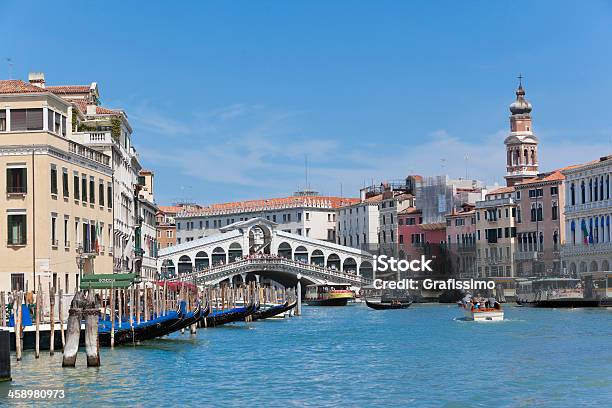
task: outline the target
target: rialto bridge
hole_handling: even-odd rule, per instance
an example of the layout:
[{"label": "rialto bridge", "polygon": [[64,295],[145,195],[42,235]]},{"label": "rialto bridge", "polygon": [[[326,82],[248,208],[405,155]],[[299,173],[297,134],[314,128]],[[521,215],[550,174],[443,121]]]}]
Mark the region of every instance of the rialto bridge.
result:
[{"label": "rialto bridge", "polygon": [[304,283],[349,283],[355,286],[361,286],[370,282],[373,276],[373,258],[371,254],[357,249],[286,232],[278,229],[278,224],[262,218],[252,219],[231,224],[221,229],[221,233],[187,242],[160,250],[157,262],[158,271],[163,279],[194,281],[199,284],[216,284],[225,280],[240,279],[245,282],[248,276],[258,280],[260,276],[272,279],[284,285],[294,285],[299,276]]}]

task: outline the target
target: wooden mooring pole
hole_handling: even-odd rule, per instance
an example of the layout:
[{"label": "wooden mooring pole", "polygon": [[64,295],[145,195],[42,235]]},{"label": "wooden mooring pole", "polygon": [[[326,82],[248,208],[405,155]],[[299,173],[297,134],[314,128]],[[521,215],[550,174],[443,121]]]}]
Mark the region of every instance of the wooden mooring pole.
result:
[{"label": "wooden mooring pole", "polygon": [[50,321],[50,355],[54,355],[55,332],[55,315],[54,311],[55,305],[55,288],[50,281],[49,286],[49,297],[50,311],[49,315]]},{"label": "wooden mooring pole", "polygon": [[83,312],[85,319],[85,340],[87,360],[87,367],[96,367],[100,366],[99,340],[98,337],[99,304],[98,304],[93,290],[89,290],[88,295]]},{"label": "wooden mooring pole", "polygon": [[66,342],[64,346],[63,360],[62,365],[64,367],[75,367],[79,345],[79,341],[81,328],[81,319],[83,310],[83,295],[80,290],[76,292],[71,303],[67,325]]}]

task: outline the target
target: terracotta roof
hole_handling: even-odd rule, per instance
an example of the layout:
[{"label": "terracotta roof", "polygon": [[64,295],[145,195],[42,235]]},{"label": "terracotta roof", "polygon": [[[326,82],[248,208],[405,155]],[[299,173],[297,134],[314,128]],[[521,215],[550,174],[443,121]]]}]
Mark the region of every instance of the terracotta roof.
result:
[{"label": "terracotta roof", "polygon": [[381,201],[382,199],[382,193],[365,199],[365,202],[372,203],[377,203]]},{"label": "terracotta roof", "polygon": [[399,212],[399,215],[416,214],[420,214],[421,212],[421,210],[420,210],[415,207],[409,207]]},{"label": "terracotta roof", "polygon": [[446,228],[446,223],[430,223],[428,224],[421,224],[419,225],[421,229],[429,231],[440,230],[445,230]]},{"label": "terracotta roof", "polygon": [[512,185],[511,187],[502,187],[487,193],[486,196],[493,195],[507,193],[509,193],[515,191],[515,189]]},{"label": "terracotta roof", "polygon": [[553,172],[538,175],[538,176],[526,180],[517,184],[517,187],[536,183],[552,181],[561,181],[565,179],[565,177],[560,170],[551,171]]},{"label": "terracotta roof", "polygon": [[[110,109],[99,106],[96,106],[96,114],[100,114],[102,115],[106,114],[111,115],[121,115],[121,111],[117,110]],[[83,100],[71,100],[71,101],[84,115],[87,114],[87,108],[88,104],[87,101]]]},{"label": "terracotta roof", "polygon": [[27,82],[20,80],[0,80],[0,94],[10,94],[33,93],[43,93],[47,91],[42,88],[33,85]]},{"label": "terracotta roof", "polygon": [[361,201],[355,198],[346,198],[327,196],[290,196],[292,197],[275,198],[224,203],[216,204],[212,204],[199,210],[184,209],[184,214],[189,215],[206,215],[216,213],[248,212],[284,208],[307,207],[338,208],[343,206],[355,204]]},{"label": "terracotta roof", "polygon": [[90,85],[62,85],[60,86],[46,86],[46,89],[54,93],[61,94],[65,94],[86,93],[90,93]]},{"label": "terracotta roof", "polygon": [[184,208],[185,207],[177,206],[158,206],[158,210],[161,212],[166,213],[177,213],[181,212]]}]

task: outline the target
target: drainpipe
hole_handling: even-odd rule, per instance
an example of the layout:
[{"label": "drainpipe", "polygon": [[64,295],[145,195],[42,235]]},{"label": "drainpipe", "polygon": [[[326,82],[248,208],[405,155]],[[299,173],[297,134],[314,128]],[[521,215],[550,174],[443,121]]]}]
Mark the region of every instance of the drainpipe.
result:
[{"label": "drainpipe", "polygon": [[[35,152],[33,148],[32,153],[32,202],[33,200],[32,213],[33,217],[32,218],[32,257],[33,279],[33,291],[37,290],[36,289],[36,260],[35,256],[36,252],[36,221],[35,182]],[[26,232],[27,235],[27,229]]]}]

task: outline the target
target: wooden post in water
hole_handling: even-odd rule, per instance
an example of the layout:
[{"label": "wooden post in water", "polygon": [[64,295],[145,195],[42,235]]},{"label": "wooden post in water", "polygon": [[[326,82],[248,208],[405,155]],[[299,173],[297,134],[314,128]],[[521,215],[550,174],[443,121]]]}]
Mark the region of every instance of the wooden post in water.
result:
[{"label": "wooden post in water", "polygon": [[63,292],[61,288],[59,288],[58,295],[59,296],[58,303],[58,316],[60,325],[60,329],[62,345],[62,349],[64,349],[65,345],[65,333],[64,329],[63,310]]},{"label": "wooden post in water", "polygon": [[36,301],[35,329],[36,330],[35,337],[35,358],[39,358],[40,354],[40,324],[42,309],[43,300],[42,291],[42,286],[39,279],[36,297]]},{"label": "wooden post in water", "polygon": [[130,327],[133,327],[134,319],[133,321],[134,309],[134,289],[132,285],[129,290],[129,317]]},{"label": "wooden post in water", "polygon": [[297,288],[297,294],[296,292],[297,300],[297,305],[295,313],[296,316],[300,316],[301,314],[302,309],[301,300],[301,281],[298,277]]},{"label": "wooden post in water", "polygon": [[114,295],[115,291],[112,284],[111,283],[110,296],[110,308],[111,330],[111,337],[110,344],[112,349],[114,346],[115,323],[115,312],[114,314],[115,306],[115,302]]},{"label": "wooden post in water", "polygon": [[141,293],[140,286],[135,287],[136,293],[136,298],[135,302],[136,312],[136,323],[140,325],[141,319]]},{"label": "wooden post in water", "polygon": [[118,313],[118,327],[121,328],[122,318],[122,308],[123,306],[122,301],[123,291],[122,289],[118,289],[117,291],[118,309],[117,307]]},{"label": "wooden post in water", "polygon": [[87,361],[87,367],[96,367],[100,366],[99,342],[98,335],[99,305],[94,295],[94,291],[89,289],[87,298],[83,312],[85,319],[85,341]]},{"label": "wooden post in water", "polygon": [[14,305],[13,309],[14,319],[15,342],[16,346],[16,356],[17,362],[21,360],[22,347],[21,338],[21,317],[22,311],[21,307],[22,297],[22,292],[15,292],[14,299]]},{"label": "wooden post in water", "polygon": [[67,324],[66,342],[64,348],[62,367],[75,367],[77,356],[81,327],[81,322],[83,303],[83,295],[81,291],[76,291],[72,301],[68,319]]},{"label": "wooden post in water", "polygon": [[50,315],[50,355],[54,354],[55,330],[55,316],[54,312],[55,302],[55,288],[50,281],[49,286],[49,292],[50,312],[49,317]]},{"label": "wooden post in water", "polygon": [[0,295],[0,305],[2,314],[1,317],[1,323],[3,327],[7,327],[6,316],[6,303],[5,292],[1,290]]}]

